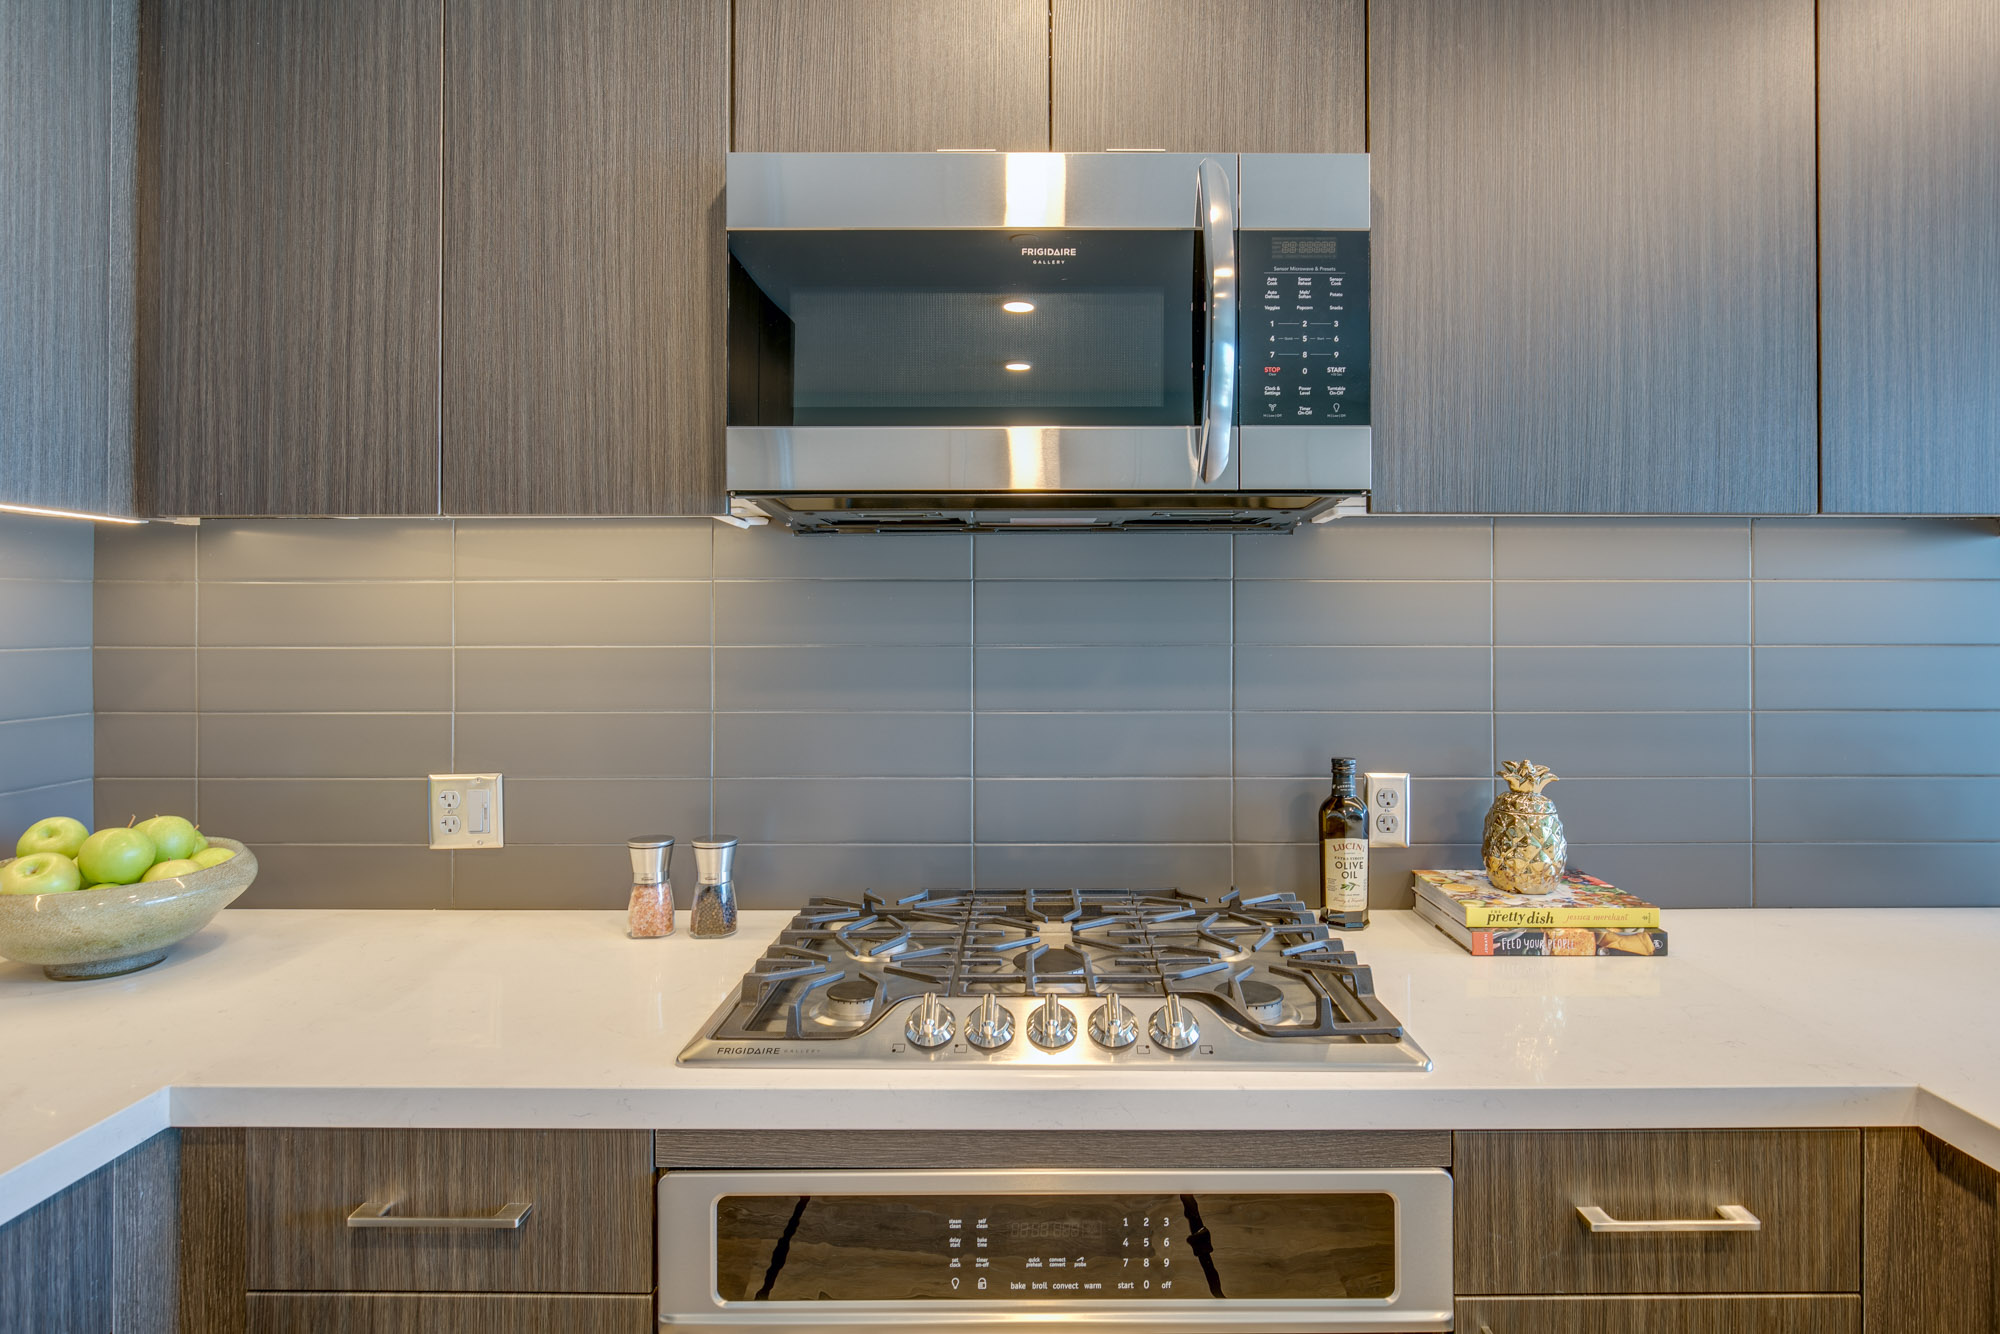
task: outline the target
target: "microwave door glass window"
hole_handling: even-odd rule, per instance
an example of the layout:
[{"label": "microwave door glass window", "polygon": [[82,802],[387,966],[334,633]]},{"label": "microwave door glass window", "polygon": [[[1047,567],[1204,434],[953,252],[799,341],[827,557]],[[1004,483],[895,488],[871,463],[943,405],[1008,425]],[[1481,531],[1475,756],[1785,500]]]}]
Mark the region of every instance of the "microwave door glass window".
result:
[{"label": "microwave door glass window", "polygon": [[1191,232],[767,231],[731,235],[730,423],[739,425],[1190,425],[1196,421],[1195,237]]}]

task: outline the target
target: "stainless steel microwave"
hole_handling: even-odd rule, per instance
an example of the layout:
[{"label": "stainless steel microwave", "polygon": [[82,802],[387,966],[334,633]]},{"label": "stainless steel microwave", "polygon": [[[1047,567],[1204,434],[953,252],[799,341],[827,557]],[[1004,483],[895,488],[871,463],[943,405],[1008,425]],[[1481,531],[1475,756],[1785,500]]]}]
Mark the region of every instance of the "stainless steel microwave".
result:
[{"label": "stainless steel microwave", "polygon": [[971,152],[914,154],[731,154],[727,162],[728,322],[727,487],[735,515],[772,518],[803,532],[1065,529],[1286,529],[1362,504],[1370,482],[1368,158],[1364,155]]}]

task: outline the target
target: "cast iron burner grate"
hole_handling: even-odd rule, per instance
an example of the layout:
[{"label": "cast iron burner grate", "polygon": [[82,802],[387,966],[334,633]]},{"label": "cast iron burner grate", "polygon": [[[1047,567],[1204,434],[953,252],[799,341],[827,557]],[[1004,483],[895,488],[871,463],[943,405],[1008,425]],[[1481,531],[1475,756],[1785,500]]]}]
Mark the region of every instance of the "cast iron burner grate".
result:
[{"label": "cast iron burner grate", "polygon": [[901,897],[865,894],[857,900],[815,897],[780,933],[706,1032],[706,1044],[743,1044],[737,1055],[777,1054],[757,1043],[826,1043],[830,1048],[873,1031],[904,1002],[923,997],[1100,997],[1113,992],[1130,1004],[1171,995],[1201,1001],[1241,1036],[1271,1044],[1396,1044],[1406,1038],[1401,1023],[1376,999],[1371,972],[1291,894],[1201,896],[1175,889],[925,891]]}]

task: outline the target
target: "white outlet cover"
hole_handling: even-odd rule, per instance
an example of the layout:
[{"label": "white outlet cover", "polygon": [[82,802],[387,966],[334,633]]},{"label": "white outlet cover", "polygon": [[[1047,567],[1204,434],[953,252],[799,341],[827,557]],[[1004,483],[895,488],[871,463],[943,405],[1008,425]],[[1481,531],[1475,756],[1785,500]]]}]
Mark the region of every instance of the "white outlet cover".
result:
[{"label": "white outlet cover", "polygon": [[427,818],[431,849],[466,850],[498,849],[504,846],[502,774],[434,774],[429,776]]},{"label": "white outlet cover", "polygon": [[1409,773],[1370,773],[1366,774],[1366,803],[1369,814],[1369,844],[1378,847],[1409,847],[1411,780]]}]

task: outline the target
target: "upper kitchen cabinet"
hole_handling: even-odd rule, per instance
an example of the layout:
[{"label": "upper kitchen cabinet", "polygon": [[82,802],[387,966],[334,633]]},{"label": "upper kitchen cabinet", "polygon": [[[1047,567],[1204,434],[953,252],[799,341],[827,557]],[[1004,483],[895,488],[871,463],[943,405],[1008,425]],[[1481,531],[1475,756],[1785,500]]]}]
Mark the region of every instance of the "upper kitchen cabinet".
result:
[{"label": "upper kitchen cabinet", "polygon": [[443,436],[443,508],[457,514],[642,515],[717,512],[721,505],[725,241],[721,211],[729,81],[728,0],[451,0],[446,52]]},{"label": "upper kitchen cabinet", "polygon": [[130,216],[132,149],[130,127],[134,81],[131,42],[136,16],[128,0],[84,4],[71,0],[0,0],[0,313],[0,502],[119,514],[132,513]]},{"label": "upper kitchen cabinet", "polygon": [[1051,45],[1053,149],[1074,152],[1140,148],[1173,152],[1352,153],[1366,151],[1364,0],[1181,0],[1167,8],[1155,0],[1054,0]]},{"label": "upper kitchen cabinet", "polygon": [[439,144],[444,0],[143,0],[140,45],[138,222],[137,458],[142,509],[152,513],[206,515],[429,514],[438,510]]},{"label": "upper kitchen cabinet", "polygon": [[1370,7],[1370,125],[1374,196],[1373,275],[1375,509],[1395,513],[1811,513],[1816,507],[1814,0],[1398,0]]},{"label": "upper kitchen cabinet", "polygon": [[1047,0],[736,0],[733,149],[758,152],[895,151],[983,148],[1010,151],[1046,151],[1049,146],[1049,41]]},{"label": "upper kitchen cabinet", "polygon": [[1820,89],[1823,507],[1834,513],[2000,514],[2000,147],[2000,11],[1991,0],[1820,0]]}]

